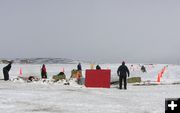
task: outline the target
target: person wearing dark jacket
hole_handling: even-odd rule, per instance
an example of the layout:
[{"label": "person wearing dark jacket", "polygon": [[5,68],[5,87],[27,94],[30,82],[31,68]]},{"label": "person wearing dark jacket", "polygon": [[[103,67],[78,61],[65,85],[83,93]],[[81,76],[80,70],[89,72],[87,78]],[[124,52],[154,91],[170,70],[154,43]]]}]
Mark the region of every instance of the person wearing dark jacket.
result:
[{"label": "person wearing dark jacket", "polygon": [[123,60],[121,67],[120,65],[117,71],[117,75],[119,76],[119,89],[122,89],[122,81],[124,81],[124,89],[127,89],[127,79],[126,81],[127,77],[127,74],[129,78],[130,72],[129,74],[129,70],[125,64],[125,63]]},{"label": "person wearing dark jacket", "polygon": [[141,70],[143,73],[146,72],[146,69],[144,65],[141,67]]},{"label": "person wearing dark jacket", "polygon": [[47,74],[45,65],[44,63],[41,69],[41,77],[43,78],[47,78]]},{"label": "person wearing dark jacket", "polygon": [[96,70],[101,70],[101,68],[98,64],[96,67]]},{"label": "person wearing dark jacket", "polygon": [[82,67],[80,62],[77,66],[77,73],[76,74],[77,82],[80,86],[82,83],[82,79],[81,81],[82,77]]},{"label": "person wearing dark jacket", "polygon": [[10,62],[9,63],[9,64],[3,68],[4,79],[5,81],[9,80],[9,72],[11,68],[12,61]]},{"label": "person wearing dark jacket", "polygon": [[80,71],[82,70],[81,64],[80,62],[77,66],[77,70]]}]

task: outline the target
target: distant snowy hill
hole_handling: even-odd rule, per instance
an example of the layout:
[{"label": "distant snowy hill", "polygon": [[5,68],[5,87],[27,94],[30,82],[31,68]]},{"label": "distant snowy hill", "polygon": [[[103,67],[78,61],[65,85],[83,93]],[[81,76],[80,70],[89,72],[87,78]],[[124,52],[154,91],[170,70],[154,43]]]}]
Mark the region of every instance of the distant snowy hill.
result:
[{"label": "distant snowy hill", "polygon": [[15,59],[0,59],[0,63],[2,64],[5,63],[9,63],[7,62],[13,60],[14,63],[21,64],[75,64],[79,62],[71,59],[61,58],[17,58]]}]

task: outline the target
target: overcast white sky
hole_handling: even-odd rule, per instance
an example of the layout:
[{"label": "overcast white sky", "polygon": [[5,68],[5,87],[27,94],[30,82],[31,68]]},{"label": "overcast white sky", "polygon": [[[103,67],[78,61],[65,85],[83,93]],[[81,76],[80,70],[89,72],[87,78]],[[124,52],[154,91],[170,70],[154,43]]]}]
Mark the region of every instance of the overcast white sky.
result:
[{"label": "overcast white sky", "polygon": [[57,57],[103,62],[120,62],[125,59],[128,62],[138,62],[177,63],[180,59],[180,1],[178,0],[0,0],[0,58],[33,57]]}]

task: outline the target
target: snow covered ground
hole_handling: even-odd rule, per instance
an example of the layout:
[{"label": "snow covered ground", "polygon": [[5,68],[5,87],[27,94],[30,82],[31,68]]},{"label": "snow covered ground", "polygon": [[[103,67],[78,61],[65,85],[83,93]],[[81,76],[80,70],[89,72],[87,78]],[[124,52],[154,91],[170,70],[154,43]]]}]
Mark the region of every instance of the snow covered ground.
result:
[{"label": "snow covered ground", "polygon": [[[119,90],[117,85],[112,85],[110,89],[102,88],[87,88],[84,86],[78,85],[73,82],[66,86],[59,83],[49,83],[40,81],[38,82],[27,83],[20,81],[6,81],[0,80],[0,112],[3,113],[73,113],[136,113],[164,113],[165,109],[165,98],[180,98],[180,84],[173,85],[173,83],[180,83],[180,66],[176,65],[168,65],[167,69],[164,74],[161,80],[162,85],[139,86],[135,86],[132,84],[128,84],[128,90]],[[157,81],[157,76],[160,71],[166,64],[146,65],[147,73],[142,73],[140,70],[139,64],[133,64],[132,68],[130,63],[128,66],[131,71],[131,76],[138,76],[142,78],[142,81]],[[19,69],[22,68],[23,76],[29,76],[31,75],[40,76],[40,71],[41,65],[28,65],[13,64],[12,69],[10,72],[10,78],[16,78],[19,74]],[[71,70],[76,68],[76,64],[50,64],[45,66],[47,66],[48,76],[50,80],[53,74],[57,74],[64,67],[67,78],[70,77]],[[102,68],[107,69],[111,69],[111,75],[112,81],[118,80],[116,73],[119,64],[100,64]],[[83,70],[90,68],[89,64],[82,64]],[[1,63],[0,70],[5,65]],[[0,76],[2,80],[3,76],[1,71]]]}]

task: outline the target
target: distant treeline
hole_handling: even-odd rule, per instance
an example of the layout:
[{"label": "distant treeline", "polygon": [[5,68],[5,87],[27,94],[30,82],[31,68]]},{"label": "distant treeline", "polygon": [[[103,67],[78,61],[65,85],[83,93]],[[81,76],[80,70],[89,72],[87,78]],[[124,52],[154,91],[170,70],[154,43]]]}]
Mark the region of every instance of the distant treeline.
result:
[{"label": "distant treeline", "polygon": [[78,61],[70,60],[72,59],[60,58],[25,58],[27,59],[23,58],[18,58],[14,59],[0,59],[0,64],[6,64],[10,62],[11,61],[13,61],[13,63],[22,64],[74,64],[78,63]]}]

